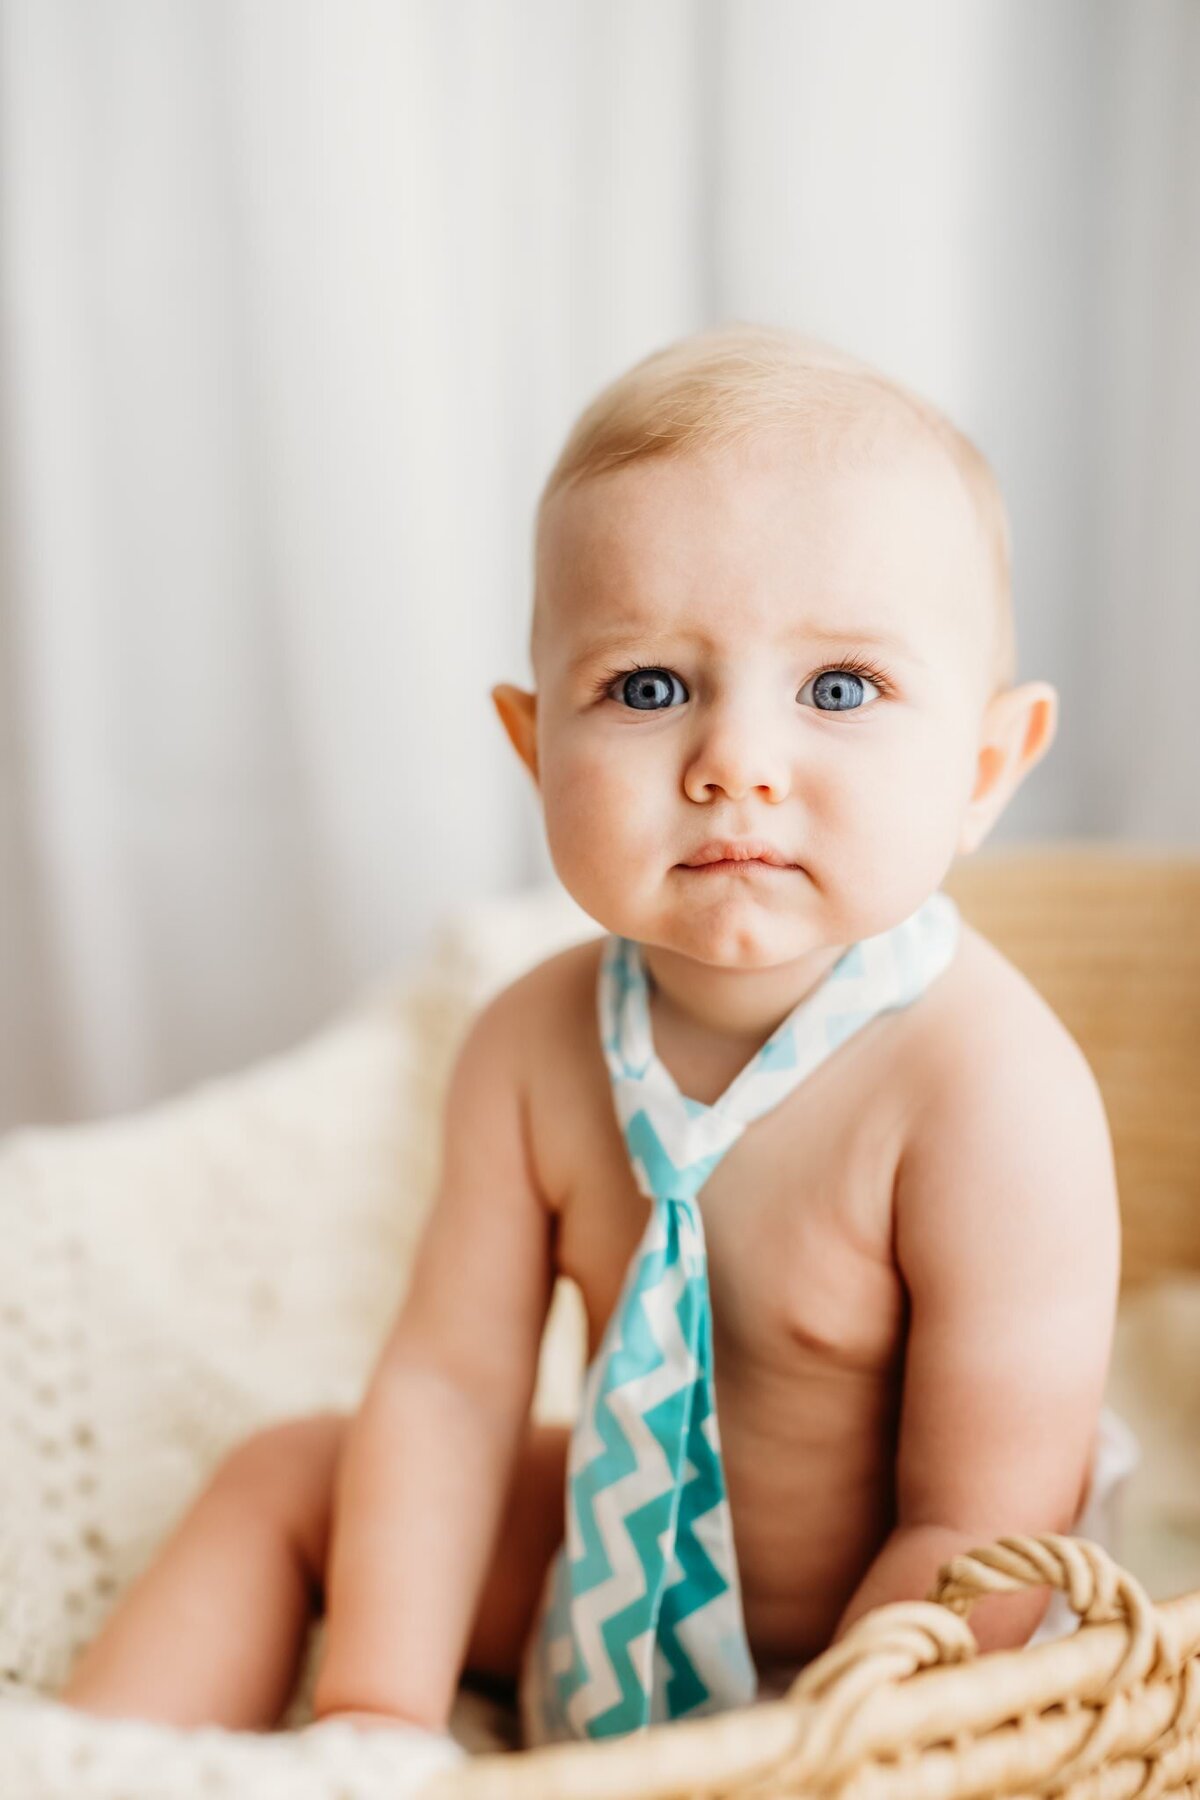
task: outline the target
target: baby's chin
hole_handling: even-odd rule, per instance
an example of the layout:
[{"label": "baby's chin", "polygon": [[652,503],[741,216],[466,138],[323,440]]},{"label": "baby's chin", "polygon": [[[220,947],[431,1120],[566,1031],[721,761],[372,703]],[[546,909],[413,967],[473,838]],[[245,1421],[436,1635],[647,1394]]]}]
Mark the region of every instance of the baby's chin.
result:
[{"label": "baby's chin", "polygon": [[664,934],[648,941],[703,965],[730,970],[751,971],[778,968],[793,963],[800,957],[830,947],[810,934],[801,938],[796,933],[760,934],[756,937],[709,934],[681,931],[668,936]]},{"label": "baby's chin", "polygon": [[607,926],[621,935],[716,968],[747,971],[781,968],[876,935],[903,920],[925,896],[890,890],[883,881],[862,883],[871,896],[834,891],[805,871],[777,871],[758,880],[716,876],[710,887],[680,887],[671,882],[643,896],[629,891],[623,898],[621,921]]},{"label": "baby's chin", "polygon": [[826,931],[824,922],[799,905],[784,913],[747,896],[718,904],[690,904],[686,898],[660,909],[624,930],[622,934],[710,966],[733,970],[762,970],[794,962],[797,958],[815,953],[842,941]]}]

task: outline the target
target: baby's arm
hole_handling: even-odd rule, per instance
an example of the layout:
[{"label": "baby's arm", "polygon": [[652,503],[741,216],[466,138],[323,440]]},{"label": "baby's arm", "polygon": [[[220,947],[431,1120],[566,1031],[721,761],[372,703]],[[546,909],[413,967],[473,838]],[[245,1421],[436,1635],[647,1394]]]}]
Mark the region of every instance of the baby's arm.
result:
[{"label": "baby's arm", "polygon": [[[1110,1140],[1100,1092],[1081,1052],[1056,1020],[1023,1010],[1004,1027],[993,1021],[943,1066],[933,1099],[902,1159],[896,1190],[895,1251],[911,1299],[896,1475],[896,1524],[843,1614],[839,1632],[857,1615],[886,1601],[925,1597],[943,1561],[1008,1532],[1071,1531],[1081,1498],[1108,1365],[1119,1275],[1119,1220]],[[1023,1643],[1046,1609],[1046,1591],[988,1598],[972,1609],[972,1626],[984,1649]]]},{"label": "baby's arm", "polygon": [[315,1693],[315,1714],[378,1713],[441,1729],[446,1723],[532,1397],[540,1340],[552,1288],[550,1217],[535,1185],[527,1150],[520,1042],[521,994],[510,987],[475,1020],[459,1054],[445,1102],[441,1183],[420,1244],[406,1300],[349,1433],[341,1466],[328,1566],[326,1647]]}]

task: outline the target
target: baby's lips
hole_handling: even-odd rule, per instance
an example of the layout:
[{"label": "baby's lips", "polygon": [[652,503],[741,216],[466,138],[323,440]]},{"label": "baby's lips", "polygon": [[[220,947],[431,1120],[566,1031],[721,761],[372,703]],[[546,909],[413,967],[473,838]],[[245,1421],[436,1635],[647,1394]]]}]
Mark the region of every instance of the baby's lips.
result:
[{"label": "baby's lips", "polygon": [[782,868],[797,867],[777,847],[766,840],[753,838],[708,840],[680,866],[689,867],[702,867],[712,863],[725,861],[740,862],[755,861]]}]

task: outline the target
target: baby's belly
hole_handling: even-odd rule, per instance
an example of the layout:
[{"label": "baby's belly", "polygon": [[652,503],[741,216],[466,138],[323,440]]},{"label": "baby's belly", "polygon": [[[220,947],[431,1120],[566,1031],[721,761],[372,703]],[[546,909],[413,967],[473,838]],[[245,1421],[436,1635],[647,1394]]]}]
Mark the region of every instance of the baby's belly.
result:
[{"label": "baby's belly", "polygon": [[[715,1223],[710,1242],[716,1411],[747,1633],[757,1667],[805,1662],[829,1643],[843,1612],[894,1523],[899,1396],[905,1322],[903,1292],[893,1266],[831,1234],[797,1248],[779,1247],[765,1230],[741,1232]],[[591,1309],[593,1355],[612,1302],[607,1296]],[[819,1269],[821,1280],[786,1280],[787,1270]]]},{"label": "baby's belly", "polygon": [[880,1372],[814,1372],[789,1377],[785,1394],[775,1383],[731,1376],[718,1382],[717,1409],[748,1638],[758,1666],[805,1661],[828,1645],[842,1613],[894,1522],[896,1383]]}]

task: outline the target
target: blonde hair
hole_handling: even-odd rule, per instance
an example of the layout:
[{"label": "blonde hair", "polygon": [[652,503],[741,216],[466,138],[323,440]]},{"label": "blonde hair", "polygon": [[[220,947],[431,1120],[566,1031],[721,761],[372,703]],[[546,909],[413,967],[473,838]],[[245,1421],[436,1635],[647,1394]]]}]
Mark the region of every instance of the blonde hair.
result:
[{"label": "blonde hair", "polygon": [[576,420],[542,490],[537,509],[538,531],[546,508],[558,491],[608,471],[652,457],[682,455],[695,450],[735,448],[775,427],[803,433],[811,447],[830,460],[866,459],[896,435],[923,435],[941,447],[961,481],[977,521],[992,575],[995,625],[993,651],[995,688],[1009,686],[1015,677],[1016,646],[1012,614],[1010,530],[1003,498],[991,467],[973,443],[933,405],[874,368],[833,347],[789,330],[737,322],[685,338],[644,358],[601,391]]}]

